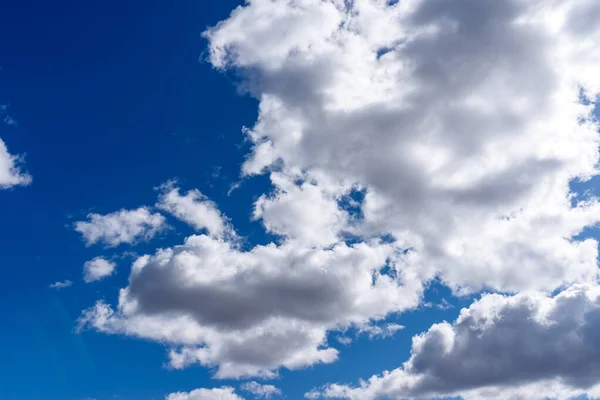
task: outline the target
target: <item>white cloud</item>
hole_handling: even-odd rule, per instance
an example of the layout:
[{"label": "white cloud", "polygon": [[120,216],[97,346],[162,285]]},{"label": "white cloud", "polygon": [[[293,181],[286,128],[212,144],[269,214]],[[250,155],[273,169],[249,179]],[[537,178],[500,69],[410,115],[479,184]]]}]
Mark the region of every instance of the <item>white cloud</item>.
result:
[{"label": "white cloud", "polygon": [[257,398],[269,399],[274,396],[278,396],[282,394],[281,390],[276,387],[272,385],[259,384],[258,382],[252,381],[245,383],[241,386],[242,390],[243,390],[254,395],[256,399]]},{"label": "white cloud", "polygon": [[[569,181],[597,176],[599,134],[589,103],[600,91],[600,25],[588,22],[596,10],[592,0],[463,0],[403,0],[392,5],[386,0],[251,0],[207,33],[212,63],[219,69],[236,69],[245,80],[240,84],[260,101],[258,122],[247,133],[255,147],[241,169],[247,175],[269,172],[275,191],[256,200],[253,218],[261,219],[266,229],[285,238],[282,242],[243,250],[221,233],[224,219],[213,203],[196,190],[181,196],[176,188],[164,193],[158,204],[209,235],[190,236],[184,244],[137,259],[116,307],[100,302],[84,313],[79,323],[107,333],[131,335],[168,344],[171,367],[181,368],[194,363],[216,368],[216,377],[275,376],[280,367],[291,369],[335,361],[339,352],[326,341],[327,333],[359,327],[375,333],[388,314],[418,307],[425,283],[437,277],[459,294],[486,290],[506,292],[547,291],[597,279],[597,241],[576,236],[600,221],[600,204],[596,198],[578,199],[569,190]],[[364,201],[357,201],[361,216],[353,218],[337,203],[356,188],[366,193]],[[541,382],[528,375],[528,389]],[[408,381],[421,379],[413,373]],[[352,237],[353,246],[342,238]]]},{"label": "white cloud", "polygon": [[254,0],[235,10],[228,19],[207,32],[213,65],[222,69],[238,69],[247,80],[242,85],[260,100],[259,120],[248,133],[256,148],[243,167],[246,174],[259,173],[275,163],[285,176],[300,176],[312,185],[285,190],[285,194],[257,202],[257,215],[264,217],[266,228],[289,237],[312,238],[319,244],[335,239],[344,225],[337,208],[321,206],[329,200],[306,201],[310,194],[330,196],[356,185],[367,190],[362,222],[352,228],[360,237],[390,233],[419,256],[414,258],[458,291],[554,289],[564,284],[596,279],[597,241],[571,239],[585,228],[600,221],[600,206],[595,198],[572,207],[568,181],[578,177],[585,179],[597,174],[599,137],[591,106],[580,103],[582,92],[592,100],[600,90],[600,53],[598,24],[577,22],[596,12],[595,1],[531,0],[445,2],[441,0],[407,0],[391,6],[384,0],[306,0],[284,1]]},{"label": "white cloud", "polygon": [[172,393],[166,396],[165,400],[243,400],[243,398],[234,393],[234,388],[225,386],[220,388],[206,389],[203,388],[194,390],[188,393],[182,392]]},{"label": "white cloud", "polygon": [[413,338],[411,357],[401,368],[373,377],[356,388],[335,384],[323,389],[324,397],[364,400],[390,398],[443,398],[458,396],[467,399],[566,399],[587,394],[600,397],[600,344],[597,333],[600,328],[600,287],[595,284],[574,285],[553,297],[540,293],[519,294],[511,297],[494,294],[485,295],[468,308],[463,309],[455,322],[435,324],[426,332]]},{"label": "white cloud", "polygon": [[0,138],[0,189],[4,189],[19,185],[24,186],[29,185],[32,180],[31,176],[26,172],[21,169],[22,160],[21,157],[10,154],[4,142]]},{"label": "white cloud", "polygon": [[79,221],[75,223],[75,230],[83,235],[84,239],[89,246],[98,243],[103,243],[110,247],[115,247],[122,243],[133,244],[141,240],[148,240],[164,229],[166,225],[164,217],[158,213],[151,213],[148,208],[142,207],[134,210],[122,210],[104,215],[93,213],[88,214],[89,221]]},{"label": "white cloud", "polygon": [[72,282],[70,280],[67,280],[63,281],[58,281],[54,283],[49,285],[49,288],[57,289],[58,290],[72,286]]},{"label": "white cloud", "polygon": [[[170,365],[177,369],[195,363],[217,367],[216,376],[220,378],[251,376],[273,377],[279,367],[295,369],[321,362],[326,364],[336,360],[338,352],[325,341],[328,330],[353,326],[364,326],[393,312],[400,311],[417,306],[423,289],[418,272],[397,259],[401,252],[391,244],[373,242],[348,246],[342,243],[329,249],[299,248],[293,244],[257,246],[248,251],[241,251],[225,241],[203,235],[188,237],[184,245],[158,251],[156,255],[140,257],[133,265],[128,287],[122,290],[116,311],[102,301],[85,312],[80,320],[80,327],[92,327],[103,332],[127,334],[170,344]],[[380,273],[386,266],[395,272],[396,276]]]},{"label": "white cloud", "polygon": [[89,283],[100,280],[113,274],[116,266],[116,263],[105,259],[101,257],[97,257],[93,259],[84,263],[83,274],[83,278],[86,283]]},{"label": "white cloud", "polygon": [[188,191],[183,197],[179,192],[179,188],[173,186],[173,184],[167,184],[160,187],[161,193],[157,207],[172,214],[179,219],[189,224],[198,231],[207,230],[209,234],[218,237],[228,236],[234,235],[233,231],[229,225],[227,219],[223,216],[214,203],[208,199],[199,190],[194,190]]},{"label": "white cloud", "polygon": [[316,246],[325,247],[337,242],[339,232],[346,226],[348,218],[347,214],[339,208],[334,194],[326,193],[319,187],[309,182],[305,182],[299,185],[283,174],[271,173],[271,180],[277,190],[273,196],[262,195],[255,203],[254,219],[262,219],[264,225],[268,231],[284,236],[296,242],[301,246]]}]

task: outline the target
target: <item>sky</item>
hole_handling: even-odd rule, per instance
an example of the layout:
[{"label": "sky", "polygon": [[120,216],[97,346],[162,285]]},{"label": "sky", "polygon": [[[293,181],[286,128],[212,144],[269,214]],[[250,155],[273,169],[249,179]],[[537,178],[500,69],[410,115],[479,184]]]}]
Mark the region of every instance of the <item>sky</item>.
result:
[{"label": "sky", "polygon": [[593,0],[213,0],[77,2],[73,1],[7,0],[0,14],[0,289],[0,344],[0,400],[32,400],[449,399],[600,399],[600,286],[598,282],[598,224],[599,126],[596,105],[600,89],[600,4]]}]

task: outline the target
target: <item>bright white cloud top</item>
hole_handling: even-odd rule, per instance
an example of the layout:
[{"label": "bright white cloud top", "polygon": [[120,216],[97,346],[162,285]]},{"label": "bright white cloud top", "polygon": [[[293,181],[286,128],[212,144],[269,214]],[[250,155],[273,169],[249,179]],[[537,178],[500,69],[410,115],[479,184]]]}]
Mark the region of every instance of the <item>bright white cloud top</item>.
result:
[{"label": "bright white cloud top", "polygon": [[109,247],[115,247],[123,243],[130,244],[134,244],[141,240],[148,240],[152,238],[166,227],[166,222],[165,217],[158,213],[152,213],[147,207],[141,207],[134,210],[122,210],[104,215],[93,213],[88,214],[88,221],[79,221],[75,223],[75,231],[81,233],[88,246],[98,243],[102,243]]},{"label": "bright white cloud top", "polygon": [[[256,199],[253,217],[283,241],[246,250],[224,232],[233,229],[216,205],[196,190],[182,195],[176,187],[167,188],[159,195],[159,207],[207,234],[189,236],[184,243],[137,259],[115,309],[102,301],[85,311],[79,323],[106,333],[131,335],[168,344],[170,366],[180,369],[194,363],[216,368],[216,378],[275,377],[279,368],[293,369],[337,361],[338,350],[325,340],[328,332],[354,327],[365,332],[385,332],[383,321],[388,315],[418,307],[426,284],[436,277],[457,293],[490,291],[530,293],[507,297],[489,295],[463,312],[457,322],[436,325],[413,342],[413,355],[404,367],[371,380],[359,388],[331,385],[320,394],[355,399],[432,396],[458,394],[471,398],[555,395],[559,397],[596,390],[597,346],[590,333],[595,326],[598,242],[577,236],[600,221],[599,199],[570,193],[569,183],[575,179],[587,180],[597,175],[599,135],[592,105],[600,90],[600,9],[594,0],[403,0],[395,3],[384,0],[251,0],[205,34],[210,43],[210,60],[217,69],[239,71],[245,88],[260,101],[258,122],[246,132],[255,146],[242,168],[243,175],[268,173],[275,190]],[[162,217],[143,208],[101,216],[93,213],[76,227],[90,245],[99,241],[111,246],[153,236],[164,224]],[[482,360],[489,347],[502,356],[483,366]],[[351,198],[358,217],[342,205]],[[571,286],[554,298],[542,294]],[[204,399],[188,393],[172,399]],[[364,193],[364,201],[352,198],[357,191]]]},{"label": "bright white cloud top", "polygon": [[93,259],[84,263],[83,272],[83,278],[86,283],[94,282],[105,278],[113,274],[116,266],[116,263],[105,259],[101,257],[97,257]]}]

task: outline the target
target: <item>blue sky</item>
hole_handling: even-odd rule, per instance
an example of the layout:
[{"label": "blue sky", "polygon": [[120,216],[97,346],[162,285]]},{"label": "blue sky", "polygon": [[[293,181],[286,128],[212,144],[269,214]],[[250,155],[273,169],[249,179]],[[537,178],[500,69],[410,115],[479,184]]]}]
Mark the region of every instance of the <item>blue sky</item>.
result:
[{"label": "blue sky", "polygon": [[[256,0],[230,14],[243,1],[107,1],[97,4],[68,1],[9,1],[0,15],[0,102],[14,123],[0,124],[0,137],[33,182],[0,190],[0,308],[3,360],[0,364],[0,400],[159,400],[172,393],[231,386],[242,398],[255,398],[241,387],[249,380],[277,386],[285,399],[299,399],[316,387],[322,396],[356,399],[433,397],[504,398],[514,392],[526,399],[537,384],[549,385],[564,398],[599,393],[596,380],[575,379],[562,369],[468,380],[458,373],[451,379],[442,371],[454,359],[475,361],[477,349],[437,359],[436,324],[447,320],[455,338],[477,329],[480,315],[507,315],[491,324],[514,343],[491,340],[485,357],[522,346],[521,338],[543,343],[556,334],[558,343],[574,329],[584,343],[568,352],[581,355],[600,303],[596,282],[598,205],[594,196],[597,181],[573,182],[597,176],[598,134],[593,111],[569,99],[577,83],[593,105],[600,86],[592,71],[600,59],[579,35],[584,28],[592,45],[600,38],[600,28],[583,17],[597,11],[589,0],[563,13],[579,21],[577,30],[564,23],[570,49],[583,42],[585,56],[564,56],[542,20],[527,33],[505,23],[502,6],[470,7],[458,2],[415,1],[408,12],[391,2],[364,0],[345,6],[336,1],[304,0],[296,2]],[[200,247],[220,243],[229,247],[216,255],[249,268],[222,285],[244,294],[255,264],[248,260],[270,243],[281,254],[277,268],[292,271],[288,283],[304,273],[295,263],[321,262],[298,255],[319,251],[318,260],[342,247],[333,264],[364,244],[364,259],[384,257],[373,269],[373,288],[343,289],[365,277],[315,274],[311,285],[325,282],[322,304],[289,300],[284,289],[272,291],[289,308],[265,307],[256,293],[247,294],[275,320],[325,337],[296,350],[297,368],[287,357],[249,366],[225,352],[174,368],[168,350],[228,348],[234,339],[190,343],[171,337],[156,340],[150,327],[131,333],[135,317],[169,321],[173,315],[190,315],[225,337],[243,337],[254,329],[281,329],[258,318],[247,328],[245,317],[223,306],[226,323],[206,309],[196,310],[194,294],[211,287],[197,286],[187,298],[154,305],[187,287],[183,284],[152,292],[162,281],[150,282],[129,274],[137,257],[182,245],[187,237],[206,238]],[[97,244],[76,229],[77,222],[143,207],[166,218],[157,233],[109,245],[102,231]],[[215,210],[227,233],[215,235],[210,224],[162,201],[167,181],[183,194],[196,189],[203,194],[191,205]],[[103,326],[95,313],[81,331],[77,329],[82,313],[102,301],[117,311],[120,289],[128,287],[140,309],[133,314],[119,312]],[[431,41],[414,34],[405,47],[403,33],[392,29],[397,23],[409,31],[428,24],[444,31],[444,17],[465,28]],[[115,264],[115,271],[92,282],[83,282],[83,265],[98,256]],[[534,329],[515,316],[547,312],[564,330]],[[375,381],[359,389],[359,380],[383,376],[383,371],[397,371],[397,391]],[[401,365],[410,358],[415,380],[437,379],[438,387],[410,386]],[[559,353],[543,348],[531,363],[564,365]],[[338,350],[336,360],[302,358],[314,348]],[[563,322],[567,307],[590,310],[575,322]],[[358,191],[369,194],[355,198],[360,217],[351,217],[347,199]],[[216,376],[227,363],[254,371]],[[329,314],[329,305],[352,303],[357,297],[364,303]],[[162,278],[179,282],[175,257]],[[197,265],[211,257],[187,243]],[[370,330],[396,323],[403,327],[388,335]],[[530,10],[515,0],[511,13],[529,15]],[[523,360],[515,355],[503,361],[502,371]],[[411,347],[413,337],[425,332],[423,348]],[[395,67],[405,60],[416,68],[410,73]],[[588,203],[566,202],[570,190]],[[163,273],[155,258],[143,269]],[[568,302],[575,297],[587,300],[585,308]],[[69,280],[71,285],[57,290],[49,285]],[[343,393],[329,390],[334,382],[343,384]],[[210,275],[210,268],[198,270],[198,280]],[[597,364],[581,359],[593,373]],[[266,380],[265,371],[275,371],[276,378]],[[256,343],[269,351],[271,341]],[[334,268],[326,263],[315,270]],[[460,44],[473,39],[468,49]]]}]

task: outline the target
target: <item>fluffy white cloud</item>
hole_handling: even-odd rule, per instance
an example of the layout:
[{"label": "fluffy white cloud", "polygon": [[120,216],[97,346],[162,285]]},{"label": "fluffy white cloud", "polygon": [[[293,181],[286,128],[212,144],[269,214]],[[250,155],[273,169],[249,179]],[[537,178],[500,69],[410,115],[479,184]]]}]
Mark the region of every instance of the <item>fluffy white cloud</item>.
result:
[{"label": "fluffy white cloud", "polygon": [[182,392],[172,393],[166,396],[166,400],[243,400],[243,398],[234,393],[234,388],[225,386],[220,388],[206,389],[203,388],[194,390],[188,393],[186,392]]},{"label": "fluffy white cloud", "polygon": [[253,381],[250,382],[245,383],[241,386],[242,390],[243,390],[254,395],[257,398],[269,399],[274,396],[282,395],[282,391],[273,385],[266,385]]},{"label": "fluffy white cloud", "polygon": [[54,283],[49,285],[49,288],[56,289],[58,290],[72,286],[72,282],[70,280],[67,280],[63,281],[58,281]]},{"label": "fluffy white cloud", "polygon": [[144,207],[133,210],[122,210],[104,215],[93,213],[88,214],[88,221],[79,221],[75,223],[75,231],[81,233],[88,246],[98,243],[103,243],[110,247],[115,247],[122,243],[133,244],[140,240],[149,240],[166,227],[165,217],[158,213],[151,213],[149,209]]},{"label": "fluffy white cloud", "polygon": [[177,218],[189,224],[199,231],[206,229],[210,235],[220,237],[234,235],[232,228],[228,224],[227,219],[223,216],[214,203],[208,199],[199,190],[194,190],[188,191],[183,197],[179,192],[179,188],[173,186],[173,184],[165,184],[160,189],[162,192],[157,203],[157,207],[172,214]]},{"label": "fluffy white cloud", "polygon": [[462,310],[457,320],[451,324],[446,322],[434,325],[426,332],[413,338],[411,358],[401,368],[373,377],[356,388],[334,384],[324,389],[324,397],[367,400],[389,398],[436,398],[458,396],[468,399],[566,399],[586,394],[596,397],[600,396],[600,343],[597,333],[600,328],[600,287],[595,284],[580,284],[571,287],[553,297],[540,293],[519,294],[511,297],[494,294],[485,295],[468,308]]},{"label": "fluffy white cloud", "polygon": [[[600,221],[600,204],[595,197],[579,197],[569,191],[570,181],[597,176],[599,134],[591,103],[600,91],[600,24],[593,23],[597,10],[593,0],[404,0],[393,3],[386,0],[250,0],[207,33],[211,62],[218,68],[239,70],[243,86],[260,101],[258,122],[247,133],[255,147],[241,169],[247,175],[269,172],[275,191],[256,200],[253,218],[260,219],[267,230],[283,237],[282,243],[241,249],[223,233],[226,222],[216,207],[195,190],[182,196],[176,188],[164,191],[158,205],[208,234],[189,237],[184,244],[139,258],[133,265],[128,286],[121,290],[117,307],[100,302],[84,313],[79,323],[101,331],[135,336],[165,343],[170,347],[170,365],[178,369],[197,362],[216,369],[216,377],[274,376],[279,367],[293,369],[336,360],[338,351],[326,342],[327,332],[351,327],[378,335],[387,332],[376,327],[387,315],[418,306],[425,283],[437,276],[459,294],[485,289],[506,292],[548,290],[597,279],[597,240],[578,238],[579,233]],[[340,202],[356,189],[365,194],[364,201],[354,200],[355,216]],[[574,386],[571,381],[554,381],[546,387]],[[411,372],[408,379],[418,380],[429,371]],[[532,375],[526,375],[533,386],[541,382]],[[364,393],[341,387],[342,394]],[[467,391],[467,387],[447,390]]]},{"label": "fluffy white cloud", "polygon": [[31,176],[26,172],[21,169],[21,159],[19,156],[11,155],[8,150],[4,142],[0,138],[0,189],[4,189],[19,185],[29,185],[32,180]]},{"label": "fluffy white cloud", "polygon": [[348,219],[347,213],[339,208],[334,194],[325,193],[322,188],[310,182],[297,183],[292,181],[289,177],[279,173],[271,173],[271,179],[276,189],[275,193],[271,196],[263,195],[255,202],[254,219],[262,219],[264,225],[268,231],[284,236],[289,240],[295,241],[299,246],[316,246],[325,247],[339,241],[339,233],[346,227]]},{"label": "fluffy white cloud", "polygon": [[101,257],[97,257],[93,259],[84,263],[83,274],[83,278],[86,283],[89,283],[100,280],[113,274],[116,266],[116,263],[105,259]]},{"label": "fluffy white cloud", "polygon": [[216,376],[221,378],[247,376],[272,377],[280,366],[294,369],[320,362],[327,363],[336,360],[338,352],[325,341],[327,330],[347,327],[368,325],[370,321],[384,318],[388,314],[417,306],[423,289],[418,270],[413,270],[398,259],[404,254],[392,244],[373,242],[350,246],[340,243],[328,249],[300,248],[293,244],[257,246],[249,251],[241,251],[228,242],[202,235],[187,238],[184,245],[158,251],[156,255],[140,257],[133,265],[128,287],[121,290],[117,311],[101,302],[85,312],[80,321],[82,327],[87,326],[106,332],[127,334],[167,343],[171,346],[170,363],[172,367],[181,368],[196,362],[217,368]]},{"label": "fluffy white cloud", "polygon": [[597,241],[571,239],[584,229],[600,220],[600,206],[595,198],[573,204],[568,182],[575,178],[587,179],[597,173],[599,139],[591,106],[581,99],[593,100],[599,91],[600,30],[592,16],[598,8],[593,0],[536,0],[480,1],[407,0],[392,4],[386,0],[289,0],[283,1],[253,0],[236,9],[228,19],[207,32],[214,66],[224,69],[238,69],[247,78],[243,85],[260,100],[259,122],[247,133],[256,147],[243,167],[246,174],[259,173],[274,164],[290,177],[300,176],[312,185],[297,187],[256,205],[268,228],[285,236],[313,237],[316,244],[336,238],[341,211],[325,205],[328,200],[305,201],[311,196],[330,196],[355,185],[367,190],[362,223],[353,227],[354,233],[364,236],[390,233],[420,256],[413,259],[431,268],[456,290],[475,291],[485,288],[506,291],[533,289],[552,290],[566,283],[586,281],[596,277]]}]

